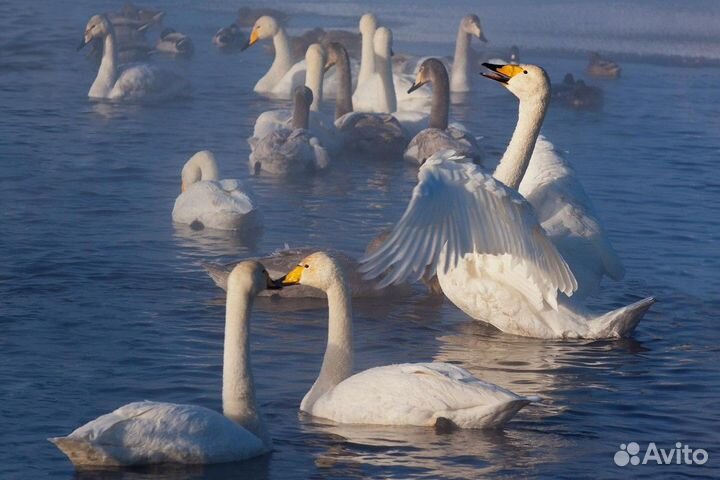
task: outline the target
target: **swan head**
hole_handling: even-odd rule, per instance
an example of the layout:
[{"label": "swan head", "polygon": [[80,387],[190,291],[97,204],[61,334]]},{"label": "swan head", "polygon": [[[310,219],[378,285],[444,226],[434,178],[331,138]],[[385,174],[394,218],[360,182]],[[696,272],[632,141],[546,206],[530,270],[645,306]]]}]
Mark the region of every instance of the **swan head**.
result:
[{"label": "swan head", "polygon": [[550,82],[545,70],[538,66],[529,64],[522,64],[514,65],[510,64],[502,65],[483,63],[483,66],[492,71],[489,73],[482,73],[483,76],[501,83],[516,96],[519,100],[534,100],[547,101],[550,93]]},{"label": "swan head", "polygon": [[316,252],[306,257],[292,270],[276,281],[283,286],[300,285],[306,285],[326,291],[339,282],[344,284],[344,274],[338,262],[329,254],[325,252]]},{"label": "swan head", "polygon": [[79,50],[96,38],[103,38],[111,32],[112,28],[110,21],[105,15],[95,15],[90,18],[86,26],[83,38],[77,50]]},{"label": "swan head", "polygon": [[447,72],[443,63],[439,59],[433,58],[428,58],[422,63],[417,72],[415,81],[408,91],[409,94],[426,84],[434,81],[438,76],[444,74],[447,78]]},{"label": "swan head", "polygon": [[386,27],[381,27],[376,30],[374,37],[374,51],[377,56],[383,59],[389,59],[392,55],[392,41],[393,39],[391,30]]},{"label": "swan head", "polygon": [[306,61],[308,70],[312,70],[316,68],[320,71],[323,71],[326,63],[327,58],[327,54],[325,48],[321,44],[317,43],[313,43],[307,48],[305,56]]},{"label": "swan head", "polygon": [[246,44],[242,47],[242,51],[248,48],[258,41],[271,38],[277,34],[280,30],[280,26],[276,19],[269,15],[265,15],[258,18],[253,25],[250,36]]},{"label": "swan head", "polygon": [[462,31],[468,34],[472,35],[476,37],[483,42],[488,42],[484,34],[481,26],[480,21],[478,16],[474,14],[467,14],[461,21],[461,27]]},{"label": "swan head", "polygon": [[377,28],[377,20],[376,16],[372,13],[366,13],[361,16],[359,23],[359,32],[363,35],[367,34],[369,35],[373,35]]},{"label": "swan head", "polygon": [[199,181],[218,180],[219,176],[217,164],[214,154],[210,151],[205,150],[195,153],[185,164],[181,172],[181,176],[182,184],[181,191],[184,192],[193,184]]},{"label": "swan head", "polygon": [[272,280],[266,269],[260,262],[254,261],[244,261],[237,264],[230,273],[228,279],[228,292],[243,292],[248,293],[252,296],[255,296],[265,289],[281,289],[282,285]]}]

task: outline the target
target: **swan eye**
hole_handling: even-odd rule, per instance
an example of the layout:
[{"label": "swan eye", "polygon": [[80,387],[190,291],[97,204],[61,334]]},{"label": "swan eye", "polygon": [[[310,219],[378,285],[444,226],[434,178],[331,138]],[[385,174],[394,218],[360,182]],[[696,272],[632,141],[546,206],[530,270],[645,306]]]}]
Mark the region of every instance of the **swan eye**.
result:
[{"label": "swan eye", "polygon": [[307,264],[305,264],[304,267],[305,268],[307,269],[311,267]]},{"label": "swan eye", "polygon": [[528,71],[526,70],[523,71],[524,74],[528,74]]}]

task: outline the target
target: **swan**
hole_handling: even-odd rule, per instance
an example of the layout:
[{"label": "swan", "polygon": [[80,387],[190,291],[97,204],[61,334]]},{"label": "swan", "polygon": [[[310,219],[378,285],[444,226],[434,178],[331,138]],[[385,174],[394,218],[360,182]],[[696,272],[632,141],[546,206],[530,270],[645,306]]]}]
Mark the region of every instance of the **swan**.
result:
[{"label": "swan", "polygon": [[348,54],[344,46],[337,42],[333,42],[328,45],[328,51],[326,69],[335,66],[338,84],[338,89],[336,97],[335,126],[341,144],[340,149],[345,152],[362,153],[387,157],[401,154],[407,143],[406,135],[402,127],[396,118],[389,114],[354,112],[351,94],[351,74]]},{"label": "swan", "polygon": [[188,57],[192,56],[194,52],[194,48],[192,40],[185,34],[178,32],[171,28],[166,28],[161,32],[160,37],[156,43],[155,50],[159,52]]},{"label": "swan", "polygon": [[426,426],[472,428],[500,428],[523,407],[536,399],[523,397],[496,385],[479,380],[463,369],[451,364],[438,362],[397,364],[372,368],[353,375],[352,315],[350,295],[343,270],[333,257],[324,252],[316,252],[305,258],[293,269],[278,281],[284,286],[307,285],[324,291],[327,295],[329,311],[327,346],[319,376],[300,404],[300,411],[339,423],[356,424]]},{"label": "swan", "polygon": [[226,308],[222,391],[223,415],[202,406],[146,401],[129,403],[80,427],[67,436],[49,438],[71,461],[78,468],[128,466],[166,463],[205,464],[240,461],[259,456],[272,450],[272,441],[256,402],[249,352],[249,319],[255,295],[266,288],[279,288],[270,278],[262,265],[257,262],[242,262],[230,274]]},{"label": "swan", "polygon": [[596,52],[591,52],[589,58],[589,62],[585,72],[590,76],[615,79],[620,77],[621,73],[621,68],[613,61],[602,57]]},{"label": "swan", "polygon": [[275,174],[291,174],[323,169],[329,166],[329,155],[317,137],[313,136],[308,129],[310,113],[309,109],[313,96],[312,91],[307,87],[302,86],[296,88],[294,102],[292,129],[288,128],[276,130],[261,138],[251,138],[249,141],[252,151],[249,158],[250,170],[256,174],[261,170]]},{"label": "swan", "polygon": [[186,162],[181,172],[182,184],[182,191],[175,201],[172,218],[175,223],[186,224],[196,229],[209,228],[223,230],[239,230],[248,231],[261,229],[263,225],[263,218],[252,196],[244,190],[241,182],[233,179],[219,180],[218,167],[213,153],[209,151],[199,151]]},{"label": "swan", "polygon": [[543,68],[532,65],[484,65],[493,72],[484,75],[505,85],[520,101],[518,123],[506,151],[492,176],[485,173],[468,159],[447,151],[433,155],[419,170],[418,181],[407,209],[383,246],[362,260],[366,264],[361,268],[370,278],[393,266],[381,285],[419,277],[428,269],[436,272],[443,293],[470,317],[490,323],[505,333],[540,338],[611,338],[629,335],[655,300],[651,297],[599,316],[590,314],[581,302],[582,296],[572,296],[578,289],[578,277],[586,291],[597,286],[604,275],[619,279],[624,272],[581,185],[568,165],[539,133],[550,98],[549,80]]},{"label": "swan", "polygon": [[83,38],[78,48],[78,50],[95,38],[103,39],[103,54],[97,76],[88,93],[89,98],[109,99],[119,101],[130,101],[157,102],[176,97],[187,96],[190,90],[189,83],[175,74],[154,66],[143,64],[134,66],[118,71],[118,60],[114,28],[112,24],[105,15],[95,15],[88,21]]},{"label": "swan", "polygon": [[433,99],[428,128],[417,134],[409,143],[403,155],[405,160],[415,163],[422,164],[435,153],[446,150],[452,150],[479,163],[481,158],[480,148],[475,138],[466,131],[455,127],[449,127],[448,122],[450,95],[447,72],[445,66],[438,58],[428,58],[423,62],[418,71],[415,82],[409,90],[409,94],[427,83],[432,83]]}]

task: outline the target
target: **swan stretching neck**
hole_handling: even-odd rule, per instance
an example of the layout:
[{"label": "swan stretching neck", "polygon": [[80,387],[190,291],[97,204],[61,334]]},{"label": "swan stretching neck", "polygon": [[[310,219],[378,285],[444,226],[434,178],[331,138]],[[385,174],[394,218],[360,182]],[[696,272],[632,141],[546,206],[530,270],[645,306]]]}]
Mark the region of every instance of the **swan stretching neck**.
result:
[{"label": "swan stretching neck", "polygon": [[365,13],[361,18],[359,24],[359,31],[362,37],[360,70],[358,74],[356,91],[364,89],[365,85],[375,72],[374,36],[377,28],[377,20],[374,14],[370,13]]}]

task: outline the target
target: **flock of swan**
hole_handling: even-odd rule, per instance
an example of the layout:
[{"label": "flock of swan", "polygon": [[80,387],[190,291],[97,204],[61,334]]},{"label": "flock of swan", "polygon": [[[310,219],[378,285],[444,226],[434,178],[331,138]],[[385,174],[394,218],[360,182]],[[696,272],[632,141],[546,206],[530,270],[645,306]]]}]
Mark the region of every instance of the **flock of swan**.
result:
[{"label": "flock of swan", "polygon": [[[485,40],[477,15],[468,15],[460,21],[454,58],[421,58],[406,56],[395,66],[392,60],[392,32],[371,13],[360,18],[361,53],[359,63],[339,40],[309,44],[304,59],[294,63],[283,21],[266,11],[253,22],[243,49],[267,39],[274,43],[274,59],[269,70],[254,86],[257,94],[292,100],[291,108],[264,112],[257,120],[250,142],[250,170],[274,175],[302,174],[330,167],[338,157],[352,155],[402,158],[418,166],[418,180],[404,214],[390,231],[380,233],[360,260],[332,252],[286,251],[268,258],[206,267],[215,282],[227,291],[223,365],[222,414],[199,406],[144,401],[127,404],[84,425],[67,436],[49,439],[79,468],[167,463],[195,464],[240,461],[272,451],[272,439],[256,401],[249,347],[250,318],[257,295],[324,296],[329,304],[327,346],[318,377],[298,406],[302,412],[343,424],[426,426],[440,428],[500,428],[525,406],[538,401],[477,378],[453,364],[438,362],[387,365],[353,373],[352,300],[373,294],[395,297],[415,281],[423,279],[431,291],[439,291],[469,316],[509,334],[548,339],[615,338],[629,335],[655,300],[651,297],[604,314],[591,313],[583,300],[600,289],[603,277],[622,279],[625,271],[575,171],[540,132],[552,92],[547,74],[540,66],[511,62],[484,63],[483,76],[509,90],[518,100],[518,122],[505,152],[493,172],[483,169],[485,158],[475,136],[460,124],[450,122],[450,93],[472,89],[473,61],[468,50],[472,37]],[[263,218],[255,200],[240,180],[222,179],[213,152],[201,151],[188,160],[181,172],[182,186],[171,219],[200,229],[243,230],[262,229]],[[106,15],[95,15],[88,21],[82,43],[102,42],[102,61],[88,95],[122,102],[186,93],[184,80],[148,65],[120,68],[114,22]],[[325,115],[318,107],[324,95],[336,97],[335,116]],[[242,24],[218,31],[224,45],[235,42],[230,35],[242,35]]]}]

